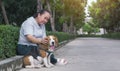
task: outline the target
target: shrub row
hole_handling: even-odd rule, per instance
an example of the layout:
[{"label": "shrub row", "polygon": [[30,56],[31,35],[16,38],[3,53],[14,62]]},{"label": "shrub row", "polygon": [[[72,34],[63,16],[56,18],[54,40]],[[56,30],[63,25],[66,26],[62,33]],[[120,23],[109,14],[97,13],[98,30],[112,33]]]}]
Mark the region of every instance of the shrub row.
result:
[{"label": "shrub row", "polygon": [[89,34],[85,35],[87,34],[80,34],[82,35],[78,35],[78,37],[101,37],[101,35]]},{"label": "shrub row", "polygon": [[[17,55],[16,54],[16,50],[19,34],[19,27],[15,27],[10,25],[0,25],[0,59],[8,58],[9,57]],[[56,35],[54,36],[58,37],[59,42],[63,42],[61,41],[72,39],[76,37],[74,35],[70,35],[66,33],[60,32],[54,32],[56,33],[51,32],[47,32],[47,35]]]},{"label": "shrub row", "polygon": [[58,38],[59,42],[61,42],[65,40],[73,39],[77,36],[75,35],[74,35],[62,32],[53,32],[55,33],[51,32],[47,32],[47,35],[54,35]]},{"label": "shrub row", "polygon": [[78,35],[78,37],[98,37],[109,38],[116,39],[120,39],[120,33],[116,32],[118,33],[110,33],[102,35],[93,35],[95,34],[86,35],[82,34],[84,35]]},{"label": "shrub row", "polygon": [[17,43],[19,32],[18,33],[19,29],[18,27],[14,27],[10,25],[5,25],[7,26],[1,25],[0,26],[0,58],[4,58],[14,56],[16,54],[15,51],[15,50]]},{"label": "shrub row", "polygon": [[115,33],[111,33],[102,35],[102,37],[106,38],[119,39],[120,39],[120,32],[118,33],[119,32]]}]

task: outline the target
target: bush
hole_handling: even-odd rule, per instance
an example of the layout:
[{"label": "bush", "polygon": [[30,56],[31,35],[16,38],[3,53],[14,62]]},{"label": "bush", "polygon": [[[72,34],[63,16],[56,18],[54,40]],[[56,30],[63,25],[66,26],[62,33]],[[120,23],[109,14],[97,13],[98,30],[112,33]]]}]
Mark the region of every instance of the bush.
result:
[{"label": "bush", "polygon": [[107,38],[120,39],[120,33],[110,33],[108,34],[103,35],[101,36]]},{"label": "bush", "polygon": [[80,34],[82,35],[78,35],[78,37],[101,37],[101,35],[89,34]]},{"label": "bush", "polygon": [[7,58],[15,55],[16,53],[16,47],[18,39],[19,32],[19,28],[9,25],[0,25],[0,58]]},{"label": "bush", "polygon": [[53,32],[55,33],[51,32],[47,32],[47,35],[54,35],[58,38],[59,42],[61,42],[65,40],[73,39],[77,36],[75,35],[74,35],[62,32]]}]

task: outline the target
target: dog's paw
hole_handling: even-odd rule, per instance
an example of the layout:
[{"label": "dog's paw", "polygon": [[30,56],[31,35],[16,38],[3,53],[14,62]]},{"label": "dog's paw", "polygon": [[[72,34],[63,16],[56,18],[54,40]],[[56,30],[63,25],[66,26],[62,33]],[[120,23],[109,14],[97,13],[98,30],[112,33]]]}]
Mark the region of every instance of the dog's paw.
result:
[{"label": "dog's paw", "polygon": [[39,64],[34,67],[36,68],[40,68],[44,66]]},{"label": "dog's paw", "polygon": [[54,66],[52,63],[48,64],[52,67]]},{"label": "dog's paw", "polygon": [[48,65],[45,67],[49,68],[52,66]]},{"label": "dog's paw", "polygon": [[33,65],[29,65],[25,66],[25,68],[35,68],[35,66]]}]

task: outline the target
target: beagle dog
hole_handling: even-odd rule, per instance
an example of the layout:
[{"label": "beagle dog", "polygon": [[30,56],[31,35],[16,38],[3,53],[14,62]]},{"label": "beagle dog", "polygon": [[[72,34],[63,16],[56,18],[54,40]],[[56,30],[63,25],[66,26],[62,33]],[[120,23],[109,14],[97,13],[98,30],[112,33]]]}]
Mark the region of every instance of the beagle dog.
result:
[{"label": "beagle dog", "polygon": [[42,44],[42,43],[38,45],[38,47],[37,51],[33,51],[28,55],[24,56],[23,61],[23,66],[26,68],[33,68],[38,67],[39,68],[43,66],[48,67],[55,66],[50,62],[50,58],[53,53],[56,46],[58,46],[58,41],[57,37],[56,37],[52,35],[48,36],[44,39],[47,39],[49,42],[45,44]]}]

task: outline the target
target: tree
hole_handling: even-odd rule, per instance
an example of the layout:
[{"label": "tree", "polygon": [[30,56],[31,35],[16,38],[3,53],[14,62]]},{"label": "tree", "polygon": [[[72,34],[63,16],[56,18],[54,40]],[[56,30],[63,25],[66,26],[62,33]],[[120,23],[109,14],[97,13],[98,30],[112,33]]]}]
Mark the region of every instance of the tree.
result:
[{"label": "tree", "polygon": [[[62,0],[64,8],[63,9],[64,15],[63,13],[64,16],[62,17],[66,17],[66,21],[65,22],[67,21],[69,28],[68,32],[71,33],[75,33],[75,31],[79,28],[80,28],[83,23],[85,17],[84,8],[86,4],[86,1],[88,0]],[[68,23],[68,21],[69,21],[69,22]],[[77,27],[77,28],[76,29],[76,27]]]},{"label": "tree", "polygon": [[[8,20],[9,18],[9,22],[10,24],[15,23],[19,26],[20,26],[25,19],[31,16],[37,11],[37,6],[36,8],[37,4],[37,0],[28,0],[30,1],[24,0],[2,0],[4,1],[4,5],[6,9]],[[2,21],[1,23],[3,23]]]},{"label": "tree", "polygon": [[89,33],[87,34],[91,34],[93,32],[93,28],[87,23],[85,24],[84,24],[83,28],[82,26],[83,31]]},{"label": "tree", "polygon": [[[55,13],[54,15],[55,12],[52,10],[51,9],[50,0],[46,0],[47,7],[48,9],[52,14],[51,19],[50,17],[50,22],[52,30],[53,31],[55,32],[56,31],[55,28],[55,15],[54,17]],[[53,12],[54,12],[54,13],[53,14]]]},{"label": "tree", "polygon": [[98,27],[101,27],[107,30],[107,32],[119,32],[120,30],[120,0],[98,0],[97,2],[92,4],[93,5],[89,7],[90,13],[90,14],[95,22],[100,26]]},{"label": "tree", "polygon": [[42,2],[41,0],[37,0],[37,12],[43,9]]},{"label": "tree", "polygon": [[6,11],[4,6],[4,2],[3,4],[2,0],[0,0],[0,6],[2,10],[3,16],[6,24],[9,24],[8,17],[7,19]]}]

